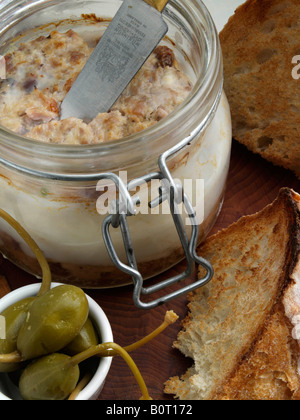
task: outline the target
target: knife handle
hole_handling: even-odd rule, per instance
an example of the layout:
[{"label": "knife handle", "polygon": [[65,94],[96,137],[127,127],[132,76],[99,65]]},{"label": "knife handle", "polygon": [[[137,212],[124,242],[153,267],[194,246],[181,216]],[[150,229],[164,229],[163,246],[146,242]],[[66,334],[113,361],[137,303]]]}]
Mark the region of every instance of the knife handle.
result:
[{"label": "knife handle", "polygon": [[170,0],[144,0],[145,2],[156,9],[160,12],[162,12],[164,8],[168,2]]}]

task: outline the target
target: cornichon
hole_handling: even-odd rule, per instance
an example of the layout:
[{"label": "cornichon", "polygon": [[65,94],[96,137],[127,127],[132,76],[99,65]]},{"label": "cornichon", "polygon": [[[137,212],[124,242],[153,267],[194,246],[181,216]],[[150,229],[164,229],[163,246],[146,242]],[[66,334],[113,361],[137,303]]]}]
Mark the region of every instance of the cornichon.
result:
[{"label": "cornichon", "polygon": [[[0,339],[0,354],[7,354],[15,352],[17,349],[17,340],[19,332],[21,327],[25,321],[29,307],[35,299],[34,297],[30,297],[22,300],[12,305],[2,312],[4,313],[0,314],[5,318],[6,330],[6,339]],[[11,372],[17,370],[19,367],[19,363],[0,363],[0,372]]]},{"label": "cornichon", "polygon": [[63,285],[54,288],[35,300],[30,307],[25,321],[21,327],[19,333],[17,340],[17,348],[21,355],[23,360],[28,360],[59,351],[68,345],[80,332],[88,317],[89,311],[89,305],[85,293],[78,287],[67,285]]}]

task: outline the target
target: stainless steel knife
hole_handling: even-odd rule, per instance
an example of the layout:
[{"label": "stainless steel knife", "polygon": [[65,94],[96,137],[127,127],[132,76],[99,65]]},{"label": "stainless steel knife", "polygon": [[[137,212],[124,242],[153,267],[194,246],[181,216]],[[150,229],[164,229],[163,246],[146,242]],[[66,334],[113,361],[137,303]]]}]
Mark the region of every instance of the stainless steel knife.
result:
[{"label": "stainless steel knife", "polygon": [[102,112],[108,112],[141,67],[168,31],[168,27],[162,16],[162,12],[169,0],[124,0],[117,13],[105,31],[98,44],[61,105],[61,119],[75,117],[86,120],[92,119]]}]

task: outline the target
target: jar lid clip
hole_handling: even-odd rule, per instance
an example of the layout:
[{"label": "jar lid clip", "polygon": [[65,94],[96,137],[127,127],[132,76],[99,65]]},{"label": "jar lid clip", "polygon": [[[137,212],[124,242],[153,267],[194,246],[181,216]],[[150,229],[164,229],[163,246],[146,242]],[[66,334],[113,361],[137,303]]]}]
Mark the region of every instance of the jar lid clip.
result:
[{"label": "jar lid clip", "polygon": [[[202,287],[212,279],[214,272],[212,265],[205,259],[197,255],[197,241],[199,234],[199,225],[196,213],[189,198],[184,191],[182,185],[175,183],[166,163],[167,159],[176,153],[192,141],[191,135],[173,148],[167,151],[160,156],[158,163],[160,171],[149,174],[131,181],[126,186],[120,177],[112,173],[101,174],[101,179],[111,179],[116,185],[119,192],[119,199],[114,201],[114,208],[110,215],[104,220],[102,227],[103,238],[110,257],[115,266],[123,272],[131,276],[134,284],[133,299],[136,306],[142,309],[151,309],[196,289]],[[143,183],[152,181],[150,180],[160,180],[162,185],[159,189],[159,197],[149,203],[149,207],[153,208],[168,200],[172,217],[187,261],[187,268],[184,272],[149,287],[143,287],[143,278],[138,268],[133,247],[129,228],[127,218],[136,215],[135,207],[138,202],[138,197],[132,198],[129,192]],[[141,295],[150,295],[188,278],[194,271],[196,265],[201,265],[206,270],[206,274],[196,281],[170,293],[146,303],[141,300]],[[114,228],[120,228],[121,231],[128,264],[124,264],[119,258],[114,247],[110,233],[110,226]],[[192,230],[190,240],[183,223],[178,207],[182,202],[191,222]]]}]

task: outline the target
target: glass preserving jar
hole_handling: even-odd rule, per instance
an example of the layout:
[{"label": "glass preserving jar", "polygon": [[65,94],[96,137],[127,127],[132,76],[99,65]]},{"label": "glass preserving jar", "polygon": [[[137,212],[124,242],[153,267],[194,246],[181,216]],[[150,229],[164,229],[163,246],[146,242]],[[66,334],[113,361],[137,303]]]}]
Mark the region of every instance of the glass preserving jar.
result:
[{"label": "glass preserving jar", "polygon": [[[230,111],[223,89],[222,57],[217,33],[211,17],[202,2],[198,0],[171,0],[164,11],[164,17],[170,29],[163,43],[173,49],[180,67],[193,83],[193,89],[187,98],[175,111],[152,127],[121,140],[95,145],[70,146],[57,144],[46,144],[26,138],[0,127],[0,206],[18,221],[32,236],[44,253],[49,262],[54,280],[77,285],[86,288],[111,288],[131,283],[130,277],[117,269],[108,254],[103,240],[101,228],[107,212],[107,189],[98,188],[99,174],[108,172],[123,176],[129,181],[158,170],[158,160],[162,154],[190,136],[190,141],[166,162],[174,179],[181,181],[200,219],[199,243],[204,240],[214,224],[222,205],[229,166],[232,139]],[[0,6],[0,54],[4,55],[22,42],[49,34],[53,29],[64,32],[71,28],[84,37],[100,37],[121,4],[120,0],[13,0]],[[177,263],[185,256],[171,215],[162,205],[150,211],[144,204],[149,202],[149,196],[158,195],[159,180],[140,187],[136,192],[140,199],[136,215],[127,219],[138,266],[144,278],[150,278],[163,272]],[[0,251],[15,264],[36,276],[40,275],[39,267],[33,255],[26,245],[6,223],[0,222]],[[120,257],[126,259],[121,233],[116,229],[110,233],[117,253]],[[183,214],[182,218],[189,233],[190,226],[187,219]]]}]

